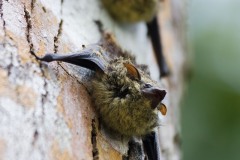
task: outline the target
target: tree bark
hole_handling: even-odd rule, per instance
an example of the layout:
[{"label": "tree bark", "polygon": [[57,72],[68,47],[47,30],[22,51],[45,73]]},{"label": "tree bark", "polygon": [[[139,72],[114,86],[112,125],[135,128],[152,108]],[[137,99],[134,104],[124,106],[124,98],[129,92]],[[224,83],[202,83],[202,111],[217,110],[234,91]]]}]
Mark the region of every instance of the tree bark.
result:
[{"label": "tree bark", "polygon": [[92,72],[86,69],[67,64],[54,62],[49,64],[39,63],[31,53],[41,56],[47,53],[66,53],[81,50],[82,46],[98,42],[101,37],[98,27],[94,21],[99,20],[103,23],[104,29],[114,34],[121,47],[135,55],[138,63],[148,64],[153,79],[157,80],[168,93],[164,101],[168,108],[167,116],[163,119],[162,124],[158,129],[158,134],[161,152],[161,160],[168,159],[180,159],[181,155],[179,146],[180,142],[179,106],[183,92],[184,86],[185,63],[187,59],[184,33],[184,4],[173,0],[166,0],[161,3],[159,16],[164,53],[170,67],[171,75],[159,81],[159,73],[150,42],[147,36],[147,31],[145,23],[131,24],[119,24],[115,23],[97,0],[64,0],[0,0],[0,123],[0,159],[8,160],[45,159],[57,159],[61,160],[70,159],[93,159],[93,157],[105,160],[110,159],[120,159],[127,154],[128,148],[127,142],[121,139],[112,138],[99,128],[94,106],[88,91],[88,81],[91,80]]}]

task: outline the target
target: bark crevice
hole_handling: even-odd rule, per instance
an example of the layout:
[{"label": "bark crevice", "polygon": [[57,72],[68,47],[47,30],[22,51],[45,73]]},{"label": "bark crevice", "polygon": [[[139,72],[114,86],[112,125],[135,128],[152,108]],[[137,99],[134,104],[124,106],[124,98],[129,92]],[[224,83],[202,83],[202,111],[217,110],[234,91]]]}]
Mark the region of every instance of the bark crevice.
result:
[{"label": "bark crevice", "polygon": [[57,34],[54,38],[54,53],[57,53],[58,51],[58,49],[59,39],[62,33],[62,27],[63,21],[61,18],[61,21],[60,21]]},{"label": "bark crevice", "polygon": [[0,0],[0,16],[3,22],[3,26],[4,38],[6,35],[6,23],[4,19],[3,10],[3,0]]},{"label": "bark crevice", "polygon": [[31,3],[31,14],[33,10],[35,5],[36,0],[32,0]]},{"label": "bark crevice", "polygon": [[24,7],[24,14],[25,12],[24,16],[26,21],[26,25],[27,24],[25,33],[26,35],[27,41],[29,44],[29,51],[32,55],[36,56],[34,52],[34,49],[33,44],[31,40],[30,32],[32,29],[32,25],[30,13],[28,12],[25,6]]},{"label": "bark crevice", "polygon": [[95,119],[92,119],[92,125],[91,138],[92,148],[92,152],[93,160],[99,160],[99,152],[97,146],[97,130],[96,123]]}]

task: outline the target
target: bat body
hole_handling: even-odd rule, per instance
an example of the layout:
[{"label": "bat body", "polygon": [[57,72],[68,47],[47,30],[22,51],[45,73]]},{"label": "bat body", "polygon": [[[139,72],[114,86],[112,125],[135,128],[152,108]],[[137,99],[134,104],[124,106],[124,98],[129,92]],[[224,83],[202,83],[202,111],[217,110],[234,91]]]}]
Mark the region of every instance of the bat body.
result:
[{"label": "bat body", "polygon": [[102,0],[103,5],[104,5],[115,20],[122,22],[132,22],[130,23],[141,21],[151,21],[154,16],[156,13],[158,5],[159,0]]},{"label": "bat body", "polygon": [[[129,73],[131,69],[130,67],[133,67],[130,60],[124,60],[123,58],[119,58],[111,61],[107,69],[107,74],[102,75],[98,75],[93,82],[93,96],[95,100],[95,104],[98,110],[102,120],[105,125],[109,128],[123,135],[131,136],[134,135],[144,135],[152,131],[152,129],[159,125],[157,111],[158,113],[158,104],[154,104],[155,98],[161,101],[167,92],[152,86],[151,83],[153,83],[150,79],[141,73],[139,73],[139,77],[133,73]],[[148,97],[152,93],[148,93],[148,89],[157,91],[156,92],[154,100]],[[135,67],[134,70],[135,73]]]},{"label": "bat body", "polygon": [[[101,45],[92,45],[83,49],[83,50],[77,53],[61,55],[59,54],[47,54],[41,58],[37,57],[39,60],[48,62],[55,61],[61,61],[73,64],[90,69],[95,71],[95,76],[92,82],[92,97],[102,123],[109,129],[122,135],[131,137],[132,136],[141,136],[151,132],[155,127],[159,125],[158,118],[158,114],[159,110],[164,116],[166,113],[166,106],[161,103],[166,94],[165,90],[160,89],[156,82],[155,82],[143,71],[137,68],[129,58],[123,57],[110,57],[115,53],[108,53],[109,51],[113,52],[113,48],[118,48],[114,51],[122,51],[119,48],[108,43],[107,46]],[[106,47],[110,47],[110,50]]]}]

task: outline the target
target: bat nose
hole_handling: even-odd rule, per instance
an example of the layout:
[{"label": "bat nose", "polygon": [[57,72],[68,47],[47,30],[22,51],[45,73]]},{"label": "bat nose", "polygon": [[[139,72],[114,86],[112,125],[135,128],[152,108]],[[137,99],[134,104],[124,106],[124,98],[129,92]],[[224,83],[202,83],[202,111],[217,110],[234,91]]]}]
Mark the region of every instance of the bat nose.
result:
[{"label": "bat nose", "polygon": [[150,97],[148,98],[152,97],[159,98],[161,102],[163,100],[166,95],[167,92],[164,90],[159,89],[161,88],[155,87],[151,87],[149,88],[145,88],[141,90],[143,95],[146,97]]},{"label": "bat nose", "polygon": [[166,95],[167,92],[164,90],[159,89],[161,88],[155,87],[151,87],[149,88],[145,88],[141,90],[142,93],[144,97],[146,97],[148,99],[152,102],[152,108],[156,108],[161,101],[163,100]]}]

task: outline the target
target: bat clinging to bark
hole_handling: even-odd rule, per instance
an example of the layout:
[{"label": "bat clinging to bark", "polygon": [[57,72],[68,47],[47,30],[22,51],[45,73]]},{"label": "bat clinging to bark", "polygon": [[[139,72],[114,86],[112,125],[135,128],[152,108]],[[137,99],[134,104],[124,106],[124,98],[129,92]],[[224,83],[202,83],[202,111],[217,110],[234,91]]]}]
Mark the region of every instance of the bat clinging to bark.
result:
[{"label": "bat clinging to bark", "polygon": [[159,2],[159,0],[101,0],[106,9],[107,9],[114,19],[121,22],[129,22],[134,23],[132,22],[147,21],[151,21],[152,19],[155,15],[156,14]]},{"label": "bat clinging to bark", "polygon": [[[133,61],[125,56],[121,49],[111,41],[111,42],[106,45],[102,44],[91,45],[86,47],[81,51],[77,53],[60,55],[62,54],[46,54],[43,58],[37,57],[39,60],[48,62],[57,61],[61,61],[77,65],[95,71],[95,76],[92,82],[92,91],[91,95],[94,101],[101,120],[104,125],[111,130],[126,136],[141,136],[150,133],[155,127],[159,125],[158,120],[158,114],[159,110],[164,116],[166,113],[166,106],[161,103],[166,94],[166,91],[159,88],[156,82],[155,82],[143,71],[137,68]],[[123,57],[114,57],[111,52],[122,52]]]},{"label": "bat clinging to bark", "polygon": [[161,77],[167,76],[170,72],[165,59],[163,55],[160,33],[160,32],[157,15],[158,7],[159,9],[160,0],[101,0],[103,5],[110,14],[115,21],[126,23],[134,23],[138,22],[143,21],[147,22],[148,34],[152,42],[153,49],[155,54],[156,58],[160,71]]}]

